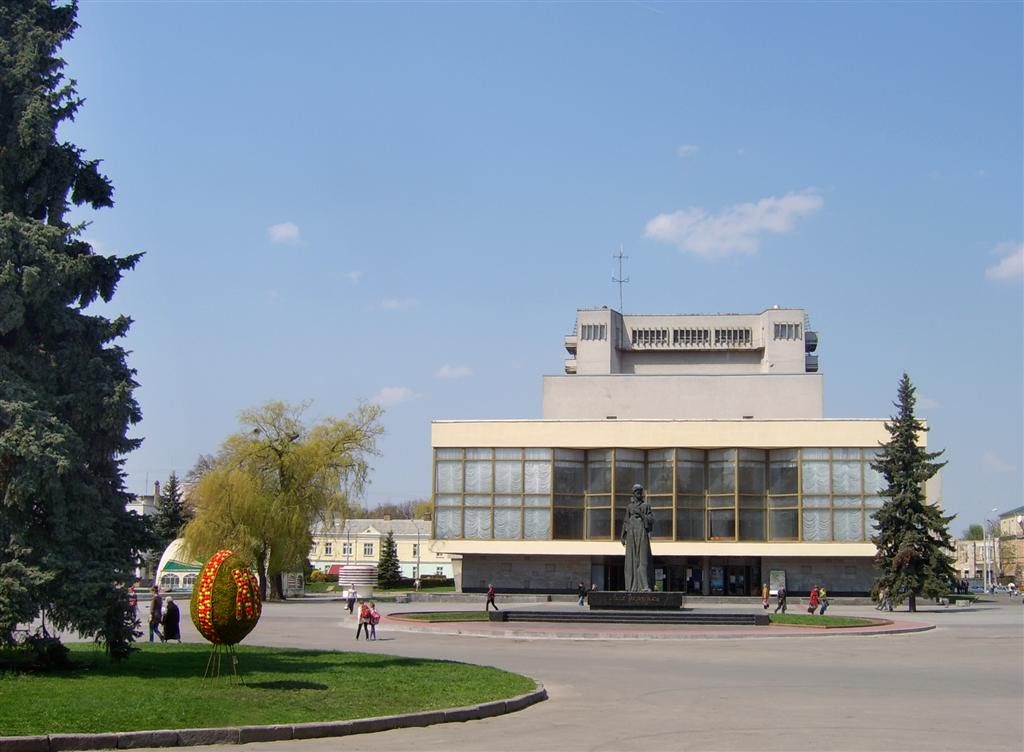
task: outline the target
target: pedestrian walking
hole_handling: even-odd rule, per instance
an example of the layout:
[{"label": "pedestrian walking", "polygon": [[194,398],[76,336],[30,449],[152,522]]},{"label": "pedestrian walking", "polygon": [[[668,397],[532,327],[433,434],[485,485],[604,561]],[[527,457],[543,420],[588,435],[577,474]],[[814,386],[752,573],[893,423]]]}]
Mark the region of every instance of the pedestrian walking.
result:
[{"label": "pedestrian walking", "polygon": [[884,609],[887,592],[886,588],[882,587],[878,592],[877,597],[877,603],[875,609],[880,611]]},{"label": "pedestrian walking", "polygon": [[819,600],[820,606],[819,615],[824,615],[829,605],[826,588],[823,586],[819,586]]},{"label": "pedestrian walking", "polygon": [[366,639],[369,640],[370,634],[370,609],[368,604],[365,601],[360,603],[359,610],[357,631],[356,636],[356,640],[358,640],[361,632],[363,633]]},{"label": "pedestrian walking", "polygon": [[786,590],[784,586],[780,586],[777,592],[777,605],[774,613],[778,613],[781,611],[784,615],[786,613],[787,605],[786,601],[787,595]]},{"label": "pedestrian walking", "polygon": [[765,610],[769,607],[769,602],[770,592],[767,583],[763,583],[761,591],[762,605]]},{"label": "pedestrian walking", "polygon": [[159,586],[155,585],[151,588],[152,596],[150,604],[149,627],[149,641],[154,643],[154,635],[163,642],[164,638],[160,631],[162,616],[163,599],[159,596]]},{"label": "pedestrian walking", "polygon": [[354,608],[358,594],[356,589],[355,584],[351,584],[345,595],[348,610],[350,614],[354,614]]},{"label": "pedestrian walking", "polygon": [[162,621],[164,641],[176,640],[181,644],[180,625],[180,612],[178,607],[172,597],[168,596],[164,604]]},{"label": "pedestrian walking", "polygon": [[808,611],[809,614],[814,614],[818,607],[819,603],[819,591],[818,586],[814,586],[810,591]]},{"label": "pedestrian walking", "polygon": [[421,587],[421,581],[419,577],[417,576],[414,581],[414,588],[416,592],[420,591]]},{"label": "pedestrian walking", "polygon": [[584,604],[587,594],[587,590],[583,582],[581,580],[578,584],[577,592],[578,598],[578,604],[581,608]]},{"label": "pedestrian walking", "polygon": [[375,603],[371,601],[370,604],[369,623],[370,633],[370,639],[375,641],[377,639],[376,630],[376,626],[379,622],[381,617],[380,613],[376,610]]},{"label": "pedestrian walking", "polygon": [[137,621],[138,617],[138,603],[137,582],[129,587],[128,592],[128,605],[131,612],[133,621]]},{"label": "pedestrian walking", "polygon": [[489,584],[486,595],[485,611],[489,610],[490,607],[494,607],[495,611],[499,611],[498,607],[496,606],[495,599],[496,592],[493,584]]}]

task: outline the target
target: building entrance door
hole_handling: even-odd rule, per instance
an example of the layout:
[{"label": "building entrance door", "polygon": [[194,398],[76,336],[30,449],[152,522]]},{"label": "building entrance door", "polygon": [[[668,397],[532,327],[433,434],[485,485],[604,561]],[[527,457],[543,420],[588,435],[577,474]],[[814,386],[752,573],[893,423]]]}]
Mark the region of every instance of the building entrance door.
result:
[{"label": "building entrance door", "polygon": [[749,567],[740,565],[742,566],[728,566],[726,569],[726,586],[728,595],[740,595],[744,596],[748,594],[748,577]]},{"label": "building entrance door", "polygon": [[621,591],[625,589],[624,566],[624,561],[622,562],[606,562],[604,565],[604,589],[608,591]]}]

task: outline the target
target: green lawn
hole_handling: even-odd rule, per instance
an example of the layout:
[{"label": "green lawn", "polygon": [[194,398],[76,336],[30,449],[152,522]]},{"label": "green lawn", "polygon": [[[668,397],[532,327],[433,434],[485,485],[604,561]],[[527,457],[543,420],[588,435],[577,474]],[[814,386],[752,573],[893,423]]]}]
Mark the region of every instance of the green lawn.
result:
[{"label": "green lawn", "polygon": [[489,621],[489,617],[486,611],[475,610],[477,611],[449,611],[433,612],[398,614],[393,614],[390,616],[414,620],[433,622],[485,621]]},{"label": "green lawn", "polygon": [[772,624],[779,624],[799,626],[837,627],[867,626],[873,624],[876,620],[860,617],[801,614],[770,614]]},{"label": "green lawn", "polygon": [[5,673],[0,676],[0,736],[57,733],[92,733],[139,730],[293,723],[360,718],[463,706],[515,696],[535,689],[534,680],[492,668],[445,661],[422,660],[383,655],[238,646],[237,653],[244,685],[232,683],[227,677],[202,679],[211,647],[204,645],[146,644],[125,663],[113,664],[91,644],[73,644],[71,657],[78,664],[75,670],[50,674]]}]

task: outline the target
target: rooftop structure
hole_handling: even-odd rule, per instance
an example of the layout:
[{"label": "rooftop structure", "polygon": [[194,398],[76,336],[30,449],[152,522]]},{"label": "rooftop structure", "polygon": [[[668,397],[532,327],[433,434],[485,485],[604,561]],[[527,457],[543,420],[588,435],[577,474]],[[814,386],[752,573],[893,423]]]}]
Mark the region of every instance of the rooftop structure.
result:
[{"label": "rooftop structure", "polygon": [[565,376],[544,376],[543,414],[545,418],[620,419],[819,419],[823,417],[823,387],[816,354],[818,334],[807,330],[807,315],[802,309],[774,308],[755,314],[624,315],[610,308],[577,310],[576,330],[565,337],[564,344],[570,356],[565,363]]}]

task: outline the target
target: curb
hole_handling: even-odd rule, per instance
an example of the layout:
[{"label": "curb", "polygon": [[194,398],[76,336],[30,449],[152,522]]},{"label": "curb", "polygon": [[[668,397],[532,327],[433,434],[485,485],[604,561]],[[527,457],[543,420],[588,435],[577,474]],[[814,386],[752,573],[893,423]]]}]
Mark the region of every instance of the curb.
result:
[{"label": "curb", "polygon": [[585,631],[557,633],[517,628],[496,629],[454,628],[429,629],[389,623],[388,627],[390,631],[433,635],[525,640],[613,641],[684,641],[716,639],[781,639],[806,637],[857,636],[867,637],[918,633],[935,629],[937,625],[918,622],[892,622],[893,627],[846,627],[840,628],[804,627],[792,625],[772,625],[768,627],[751,627],[744,631],[729,627],[720,627],[715,631],[625,633]]},{"label": "curb", "polygon": [[284,741],[345,736],[389,730],[482,719],[519,711],[548,698],[545,687],[538,682],[536,690],[519,696],[465,707],[345,721],[303,723],[299,724],[122,732],[93,734],[55,734],[36,736],[0,737],[0,752],[56,752],[64,750],[86,750],[192,746],[212,744],[243,744],[253,742]]}]

